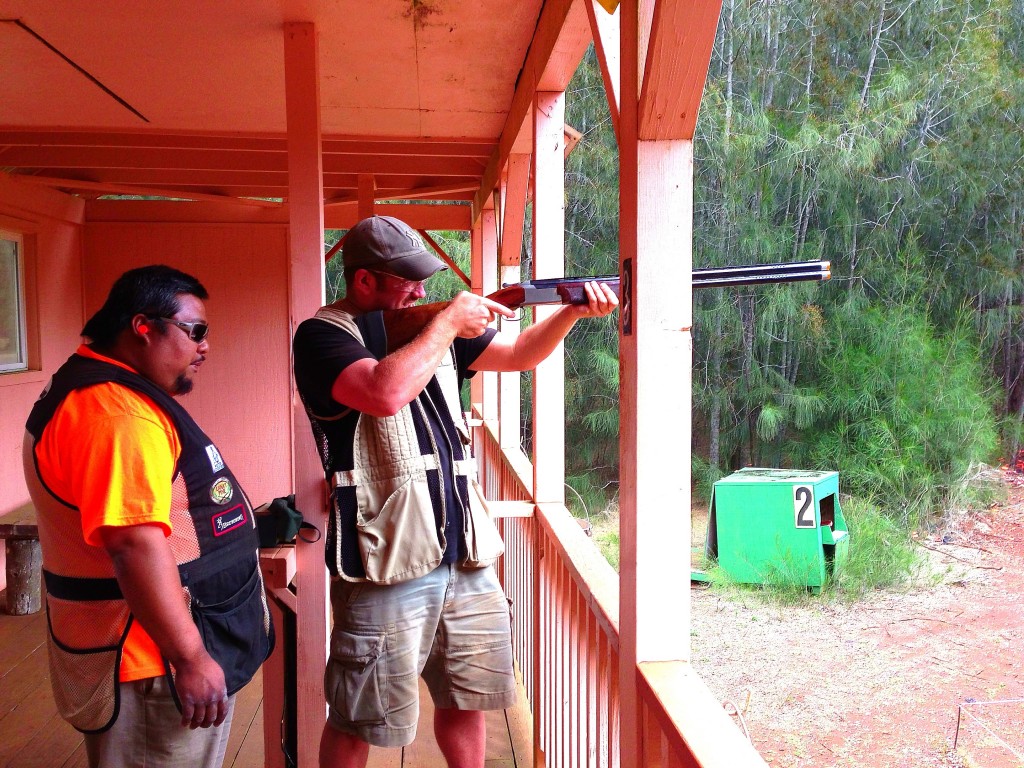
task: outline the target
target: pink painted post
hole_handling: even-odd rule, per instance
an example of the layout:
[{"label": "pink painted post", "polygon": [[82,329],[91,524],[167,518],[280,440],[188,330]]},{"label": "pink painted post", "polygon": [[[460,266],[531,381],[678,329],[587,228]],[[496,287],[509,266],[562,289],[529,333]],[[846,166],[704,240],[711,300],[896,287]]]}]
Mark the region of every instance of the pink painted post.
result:
[{"label": "pink painted post", "polygon": [[[564,273],[564,93],[537,93],[534,112],[533,199],[533,278],[562,277]],[[553,354],[535,368],[533,384],[533,409],[534,489],[536,502],[564,502],[564,357],[561,343]],[[535,307],[535,319],[539,321],[555,312],[554,307]]]},{"label": "pink painted post", "polygon": [[[515,153],[509,156],[506,180],[502,187],[502,233],[499,257],[499,283],[518,283],[521,279],[519,265],[522,243],[523,220],[526,212],[526,198],[529,182],[529,170],[532,160],[529,155]],[[520,435],[522,416],[520,412],[522,401],[519,387],[523,376],[517,372],[498,374],[498,441],[504,451],[518,451],[521,440]],[[519,333],[519,324],[501,322],[502,333]]]},{"label": "pink painted post", "polygon": [[[476,219],[470,231],[470,267],[469,274],[470,282],[469,291],[479,295],[485,295],[483,276],[483,265],[485,260],[484,251],[483,221],[484,217],[483,211],[480,216]],[[484,406],[484,378],[487,374],[482,372],[476,374],[470,381],[470,412],[476,411],[480,415]]]},{"label": "pink painted post", "polygon": [[[292,331],[323,303],[325,294],[323,256],[323,192],[317,33],[312,23],[285,23],[284,28],[285,70],[289,166],[289,218],[290,319]],[[327,581],[324,559],[324,536],[316,543],[298,542],[296,583],[297,611],[296,684],[297,688],[298,762],[300,768],[317,766],[320,736],[326,717],[322,686],[328,638]],[[309,521],[325,532],[326,526],[324,479],[306,415],[292,383],[293,420],[292,433],[295,503]],[[274,733],[279,733],[279,723],[264,723]]]},{"label": "pink painted post", "polygon": [[[506,180],[502,187],[500,261],[499,283],[515,283],[521,280],[520,265],[525,214],[532,155],[514,152],[509,156]],[[498,374],[499,422],[498,431],[500,447],[506,451],[519,450],[521,442],[521,374],[517,372],[506,372]],[[502,332],[507,333],[519,333],[519,322],[502,322]]]},{"label": "pink painted post", "polygon": [[[498,259],[497,222],[496,211],[492,208],[483,210],[479,221],[480,259],[479,267],[475,260],[473,266],[473,290],[484,295],[494,292],[498,287]],[[481,415],[488,422],[498,419],[498,374],[494,372],[484,372],[474,377],[473,382],[480,379],[473,402],[482,404]],[[474,228],[474,238],[478,231]]]},{"label": "pink painted post", "polygon": [[[533,197],[533,278],[560,277],[564,272],[564,93],[537,93],[533,113],[534,152],[531,179]],[[560,343],[555,351],[535,369],[533,381],[533,473],[535,501],[564,504],[564,354]],[[542,627],[555,628],[554,606],[555,594],[547,593],[545,606],[541,572],[547,570],[547,566],[534,576],[534,689],[542,702],[549,686],[556,685],[555,647],[551,636],[545,637]],[[534,725],[535,759],[543,757],[537,751],[545,749],[552,755],[561,733],[552,701],[548,699]],[[540,321],[555,310],[548,307],[535,307],[535,320]]]},{"label": "pink painted post", "polygon": [[[637,306],[627,295],[620,305],[620,557],[619,646],[618,669],[611,670],[618,685],[620,708],[620,758],[623,768],[639,765],[637,758],[642,746],[640,738],[642,721],[637,686],[636,566],[637,546],[635,530],[637,485],[636,446],[636,422],[638,361],[635,335],[622,332],[622,321],[628,315],[633,323],[637,322]],[[642,52],[646,45],[640,38],[642,29],[639,0],[622,0],[619,5],[620,23],[620,110],[619,114],[620,270],[632,268],[637,257],[638,199],[638,132],[637,121],[638,83],[642,70]]]},{"label": "pink painted post", "polygon": [[688,450],[681,461],[662,450],[666,433],[685,446],[690,444],[691,304],[693,185],[693,130],[704,77],[692,77],[694,71],[705,75],[719,9],[715,2],[660,2],[655,4],[624,0],[619,7],[621,24],[620,195],[620,267],[632,290],[626,297],[630,322],[620,336],[620,684],[622,724],[622,766],[647,764],[643,750],[657,746],[643,740],[643,706],[639,699],[638,664],[685,661],[689,654],[689,601],[684,599],[674,611],[666,612],[654,595],[662,584],[685,578],[689,559],[671,555],[671,544],[690,540],[690,480]]}]

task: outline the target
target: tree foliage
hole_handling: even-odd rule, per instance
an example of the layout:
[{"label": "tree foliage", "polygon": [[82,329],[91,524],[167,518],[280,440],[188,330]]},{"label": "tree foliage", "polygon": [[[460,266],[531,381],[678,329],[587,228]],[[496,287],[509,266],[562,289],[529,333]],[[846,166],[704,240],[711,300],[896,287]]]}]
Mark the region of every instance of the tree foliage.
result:
[{"label": "tree foliage", "polygon": [[[1024,416],[1024,147],[1024,25],[1021,0],[842,0],[824,5],[805,0],[724,0],[695,140],[694,266],[820,259],[832,261],[834,278],[828,283],[695,292],[694,400],[695,450],[703,478],[749,464],[840,470],[845,486],[895,514],[943,507],[972,462],[996,460],[1018,450]],[[595,59],[591,54],[579,69],[568,94],[568,121],[585,133],[566,171],[568,246],[582,273],[601,271],[616,260],[616,153]],[[615,349],[604,330],[574,340],[568,378],[572,446],[582,445],[573,472],[586,477],[589,466],[605,467],[613,451],[598,444],[613,437],[614,379],[606,362]]]}]

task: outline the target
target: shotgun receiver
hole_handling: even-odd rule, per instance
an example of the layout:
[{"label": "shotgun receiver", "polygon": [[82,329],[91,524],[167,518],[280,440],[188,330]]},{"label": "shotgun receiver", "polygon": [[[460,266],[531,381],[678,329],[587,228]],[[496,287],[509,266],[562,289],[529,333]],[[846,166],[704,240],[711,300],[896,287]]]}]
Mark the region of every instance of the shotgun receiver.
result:
[{"label": "shotgun receiver", "polygon": [[[692,273],[692,285],[694,289],[827,280],[831,277],[829,260],[694,269]],[[620,296],[620,275],[606,275],[565,278],[541,279],[506,285],[486,297],[514,310],[527,306],[559,304],[583,304],[587,302],[584,284],[595,281],[605,283],[616,295]],[[388,340],[387,348],[390,353],[412,340],[435,315],[447,306],[447,302],[439,302],[400,309],[382,311],[382,317]]]}]

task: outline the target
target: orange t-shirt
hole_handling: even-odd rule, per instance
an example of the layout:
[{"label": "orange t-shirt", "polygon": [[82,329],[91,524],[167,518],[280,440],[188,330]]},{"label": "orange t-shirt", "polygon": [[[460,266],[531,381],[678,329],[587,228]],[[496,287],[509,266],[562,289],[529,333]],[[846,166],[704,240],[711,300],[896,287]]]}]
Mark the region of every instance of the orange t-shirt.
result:
[{"label": "orange t-shirt", "polygon": [[[172,477],[182,446],[171,418],[147,396],[116,383],[104,383],[73,391],[62,401],[35,448],[40,479],[59,497],[77,507],[81,513],[82,535],[89,545],[103,547],[97,531],[103,526],[159,525],[167,537],[171,531],[170,516]],[[124,682],[164,675],[165,669],[157,646],[139,623],[134,621],[123,649],[120,679]],[[76,353],[133,370],[128,366],[98,354],[82,344]]]}]

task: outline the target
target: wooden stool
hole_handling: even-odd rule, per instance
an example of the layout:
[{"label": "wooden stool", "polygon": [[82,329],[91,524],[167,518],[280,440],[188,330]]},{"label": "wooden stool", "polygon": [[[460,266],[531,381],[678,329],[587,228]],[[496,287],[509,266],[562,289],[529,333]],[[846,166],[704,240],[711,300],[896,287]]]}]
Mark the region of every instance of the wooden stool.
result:
[{"label": "wooden stool", "polygon": [[5,539],[6,612],[13,615],[24,615],[39,611],[41,607],[41,568],[42,562],[35,508],[30,502],[0,516],[0,538]]}]

